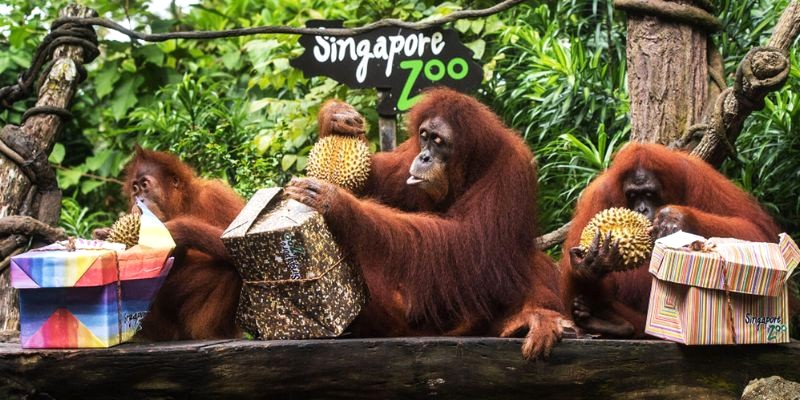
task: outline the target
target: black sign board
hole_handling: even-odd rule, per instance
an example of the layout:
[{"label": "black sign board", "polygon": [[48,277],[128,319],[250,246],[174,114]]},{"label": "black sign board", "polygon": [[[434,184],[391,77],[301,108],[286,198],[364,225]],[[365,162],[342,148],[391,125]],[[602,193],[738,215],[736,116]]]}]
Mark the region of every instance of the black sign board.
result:
[{"label": "black sign board", "polygon": [[[303,54],[289,62],[293,67],[302,70],[307,77],[327,76],[352,88],[376,88],[386,93],[377,108],[379,114],[389,117],[406,111],[419,99],[419,92],[426,87],[442,85],[464,92],[474,90],[480,85],[483,75],[481,66],[473,60],[473,52],[461,43],[457,33],[453,30],[437,28],[417,30],[392,27],[379,29],[360,35],[343,37],[303,35],[298,41],[305,49]],[[314,20],[307,23],[308,27],[342,28],[342,21]]]}]

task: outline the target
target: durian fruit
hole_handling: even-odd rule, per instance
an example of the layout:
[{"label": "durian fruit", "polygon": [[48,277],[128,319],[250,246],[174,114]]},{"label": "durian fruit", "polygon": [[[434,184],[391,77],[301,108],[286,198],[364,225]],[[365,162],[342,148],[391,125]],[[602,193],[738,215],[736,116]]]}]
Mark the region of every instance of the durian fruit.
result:
[{"label": "durian fruit", "polygon": [[332,135],[320,139],[314,146],[309,155],[307,165],[307,172],[308,176],[324,180],[342,187],[350,191],[356,191],[362,188],[368,177],[371,165],[370,153],[367,145],[357,138]]},{"label": "durian fruit", "polygon": [[125,244],[127,249],[137,244],[138,244],[141,221],[139,214],[126,214],[121,217],[113,224],[106,241]]},{"label": "durian fruit", "polygon": [[600,212],[593,217],[582,232],[579,245],[585,249],[591,246],[593,240],[599,231],[600,235],[600,245],[604,244],[606,235],[610,232],[612,242],[618,239],[620,254],[623,260],[623,265],[616,266],[615,270],[620,271],[636,268],[649,257],[653,246],[653,240],[650,234],[651,223],[645,215],[626,208],[610,208]]}]

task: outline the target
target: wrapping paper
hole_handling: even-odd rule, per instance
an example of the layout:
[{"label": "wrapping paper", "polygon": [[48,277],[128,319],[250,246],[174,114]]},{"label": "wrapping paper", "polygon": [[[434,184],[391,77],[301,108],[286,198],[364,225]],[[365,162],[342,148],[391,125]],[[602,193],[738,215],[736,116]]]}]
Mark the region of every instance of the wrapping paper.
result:
[{"label": "wrapping paper", "polygon": [[315,338],[339,336],[358,314],[368,297],[358,267],[345,258],[327,228],[321,215],[312,209],[295,201],[282,198],[280,188],[259,190],[221,237],[232,257],[243,280],[243,284],[237,316],[237,324],[256,338],[265,340]]},{"label": "wrapping paper", "polygon": [[176,246],[165,226],[141,204],[142,213],[139,244],[125,251],[125,245],[100,241],[79,239],[60,242],[12,257],[10,266],[12,286],[19,289],[21,322],[21,343],[23,348],[64,348],[109,347],[130,339],[139,328],[139,322],[148,310],[151,302],[167,275],[172,265],[171,251]]},{"label": "wrapping paper", "polygon": [[[712,238],[707,241],[703,238],[679,232],[656,241],[649,270],[654,276],[651,292],[645,332],[654,336],[686,344],[732,344],[783,343],[789,341],[788,324],[788,295],[786,282],[800,259],[798,247],[787,234],[780,234],[779,243],[759,243],[723,238]],[[691,250],[683,246],[697,240],[704,241],[707,247],[705,251]]]}]

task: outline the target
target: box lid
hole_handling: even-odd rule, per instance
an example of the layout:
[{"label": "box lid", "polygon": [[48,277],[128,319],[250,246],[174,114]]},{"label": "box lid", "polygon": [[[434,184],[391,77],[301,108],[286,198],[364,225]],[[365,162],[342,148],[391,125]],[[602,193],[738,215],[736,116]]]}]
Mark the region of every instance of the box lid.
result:
[{"label": "box lid", "polygon": [[175,244],[167,228],[139,201],[139,206],[142,211],[139,243],[127,250],[123,244],[95,240],[77,239],[59,242],[12,257],[10,267],[12,287],[19,288],[75,287],[102,286],[119,280],[127,280],[152,278],[160,275]]},{"label": "box lid", "polygon": [[[679,232],[657,240],[651,259],[649,271],[659,280],[699,287],[721,290],[728,290],[735,292],[766,296],[778,296],[788,276],[800,260],[800,251],[789,235],[781,234],[778,243],[751,242],[728,238],[714,238],[708,239],[683,232]],[[706,251],[691,250],[686,246],[697,240],[713,245],[713,249]]]},{"label": "box lid", "polygon": [[257,221],[259,216],[266,211],[280,199],[279,193],[282,193],[282,188],[274,188],[260,189],[250,199],[242,210],[226,229],[221,237],[223,241],[227,239],[241,237],[245,236],[248,232],[253,224]]},{"label": "box lid", "polygon": [[317,215],[316,211],[310,207],[291,199],[287,199],[281,196],[283,188],[269,188],[258,190],[234,220],[226,229],[221,237],[223,241],[235,238],[240,238],[250,234],[256,234],[264,232],[281,232],[293,229],[302,225]]}]

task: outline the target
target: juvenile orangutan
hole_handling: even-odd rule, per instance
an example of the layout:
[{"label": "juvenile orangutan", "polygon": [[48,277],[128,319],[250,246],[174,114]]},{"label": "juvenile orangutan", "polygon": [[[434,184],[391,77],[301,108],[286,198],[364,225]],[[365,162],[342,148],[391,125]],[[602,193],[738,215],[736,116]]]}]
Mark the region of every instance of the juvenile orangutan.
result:
[{"label": "juvenile orangutan", "polygon": [[[190,167],[171,154],[147,150],[137,147],[135,155],[125,169],[125,191],[133,208],[137,197],[165,224],[176,244],[175,263],[142,323],[141,335],[151,340],[206,339],[233,338],[241,335],[234,321],[241,284],[240,278],[227,254],[220,237],[224,230],[244,206],[244,200],[222,181],[200,179]],[[101,238],[106,232],[95,232]]]}]

